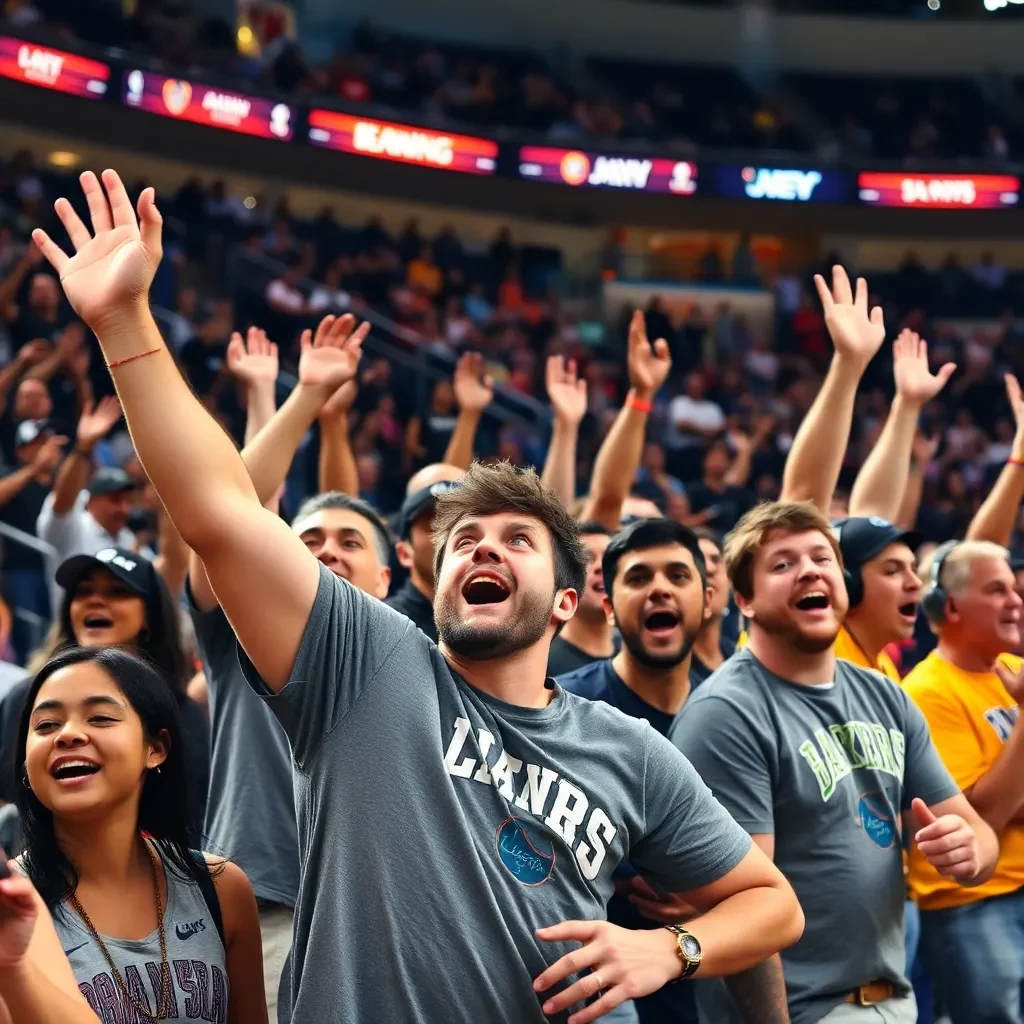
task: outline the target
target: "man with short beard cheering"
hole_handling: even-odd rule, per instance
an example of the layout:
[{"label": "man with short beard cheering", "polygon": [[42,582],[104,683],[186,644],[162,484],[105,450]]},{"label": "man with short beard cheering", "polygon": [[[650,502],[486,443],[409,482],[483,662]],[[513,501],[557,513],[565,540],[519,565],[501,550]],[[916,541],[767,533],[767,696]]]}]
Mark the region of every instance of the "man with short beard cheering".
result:
[{"label": "man with short beard cheering", "polygon": [[[295,922],[291,983],[293,1024],[476,1021],[588,1024],[629,999],[683,977],[728,975],[757,963],[799,938],[804,920],[794,894],[781,874],[719,806],[684,757],[650,727],[550,684],[545,673],[552,637],[573,614],[587,571],[575,521],[533,473],[504,465],[470,468],[462,487],[439,496],[434,519],[437,647],[407,619],[322,566],[295,532],[261,505],[239,452],[182,380],[145,300],[161,253],[161,224],[152,189],[142,191],[137,218],[117,173],[106,171],[101,185],[90,171],[81,177],[94,229],[90,233],[66,199],[55,207],[77,252],[71,259],[40,230],[34,239],[59,272],[70,302],[99,336],[139,457],[184,541],[197,553],[238,640],[243,673],[283,725],[293,748],[301,871]],[[629,931],[605,920],[614,867],[627,857],[665,892],[675,892],[705,913],[687,930]],[[333,348],[335,370],[320,381],[332,392],[354,376],[361,355],[358,331]]]},{"label": "man with short beard cheering", "polygon": [[923,858],[959,886],[978,885],[991,875],[999,853],[995,834],[968,802],[939,759],[924,718],[904,691],[877,672],[837,659],[833,646],[848,604],[839,545],[827,518],[810,504],[777,502],[760,505],[746,514],[725,542],[726,566],[740,609],[750,624],[750,643],[700,686],[670,729],[670,736],[733,815],[792,882],[808,917],[805,937],[784,954],[725,980],[696,986],[702,1020],[723,1024],[739,1019],[751,1024],[857,1024],[915,1024],[918,1014],[905,969],[902,837],[905,829]]},{"label": "man with short beard cheering", "polygon": [[[602,562],[605,593],[603,602],[608,620],[617,627],[623,640],[620,653],[559,677],[557,682],[570,692],[607,703],[632,717],[645,720],[664,736],[690,692],[689,672],[693,645],[709,610],[705,562],[696,534],[670,519],[635,520],[608,543]],[[630,928],[653,928],[661,924],[679,924],[692,910],[671,900],[664,900],[626,863],[616,875],[616,892],[608,906],[608,921]],[[690,986],[668,986],[634,1003],[641,1024],[672,1021],[676,1024],[696,1023],[696,1010]]]}]

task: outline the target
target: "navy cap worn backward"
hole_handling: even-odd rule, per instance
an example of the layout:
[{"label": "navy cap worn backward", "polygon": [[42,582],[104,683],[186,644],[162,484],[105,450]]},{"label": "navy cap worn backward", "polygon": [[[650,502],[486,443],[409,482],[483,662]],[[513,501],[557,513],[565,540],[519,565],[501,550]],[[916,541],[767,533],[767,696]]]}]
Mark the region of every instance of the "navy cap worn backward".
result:
[{"label": "navy cap worn backward", "polygon": [[888,546],[897,542],[906,543],[912,550],[922,542],[920,535],[911,530],[907,530],[877,516],[870,517],[852,517],[834,522],[833,529],[837,538],[844,563],[847,567],[863,565],[879,554]]}]

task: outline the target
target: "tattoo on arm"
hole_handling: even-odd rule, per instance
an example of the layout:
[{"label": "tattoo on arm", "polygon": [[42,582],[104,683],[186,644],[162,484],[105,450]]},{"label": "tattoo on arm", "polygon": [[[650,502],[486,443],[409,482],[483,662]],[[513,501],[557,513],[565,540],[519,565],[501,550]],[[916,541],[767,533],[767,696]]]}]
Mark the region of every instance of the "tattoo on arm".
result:
[{"label": "tattoo on arm", "polygon": [[789,1024],[787,993],[780,955],[776,954],[760,964],[743,972],[725,978],[726,986],[745,1024]]}]

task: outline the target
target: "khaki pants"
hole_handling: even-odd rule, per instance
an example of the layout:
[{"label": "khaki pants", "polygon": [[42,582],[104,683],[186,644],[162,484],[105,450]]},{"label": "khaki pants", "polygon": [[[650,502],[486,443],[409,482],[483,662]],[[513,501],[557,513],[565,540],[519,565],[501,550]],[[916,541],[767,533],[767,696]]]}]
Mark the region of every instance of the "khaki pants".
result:
[{"label": "khaki pants", "polygon": [[[284,906],[268,904],[260,907],[259,918],[263,950],[264,978],[269,1021],[273,1024],[278,1021],[278,995],[284,966],[292,945],[293,910]],[[290,1005],[284,1015],[284,1020],[290,1020]]]}]

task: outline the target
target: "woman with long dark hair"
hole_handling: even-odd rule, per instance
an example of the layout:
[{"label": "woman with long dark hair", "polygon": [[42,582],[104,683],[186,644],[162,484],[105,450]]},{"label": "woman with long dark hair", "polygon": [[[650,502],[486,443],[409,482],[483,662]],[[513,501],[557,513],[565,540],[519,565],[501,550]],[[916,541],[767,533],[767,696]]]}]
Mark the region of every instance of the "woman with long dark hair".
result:
[{"label": "woman with long dark hair", "polygon": [[[30,672],[37,672],[63,647],[75,645],[90,648],[109,645],[123,646],[144,656],[159,670],[176,701],[184,730],[183,741],[191,795],[188,820],[197,833],[201,832],[209,780],[210,738],[208,721],[202,707],[186,695],[186,688],[195,671],[182,643],[179,612],[161,575],[146,558],[125,549],[109,548],[92,555],[73,555],[57,568],[56,581],[63,589],[63,597],[47,641],[29,664]],[[10,721],[10,730],[2,739],[13,745],[14,729],[28,685],[26,681],[5,697],[0,719]],[[17,790],[17,778],[10,777],[0,796],[8,797],[7,791],[13,783],[12,799]]]},{"label": "woman with long dark hair", "polygon": [[197,853],[189,821],[185,758],[177,701],[162,676],[149,662],[117,646],[70,648],[57,654],[32,680],[20,723],[16,762],[21,778],[17,796],[26,846],[20,862],[50,912],[82,994],[101,1018],[152,1021],[185,1017],[223,1024],[267,1024],[258,913],[251,886],[238,866]]}]

